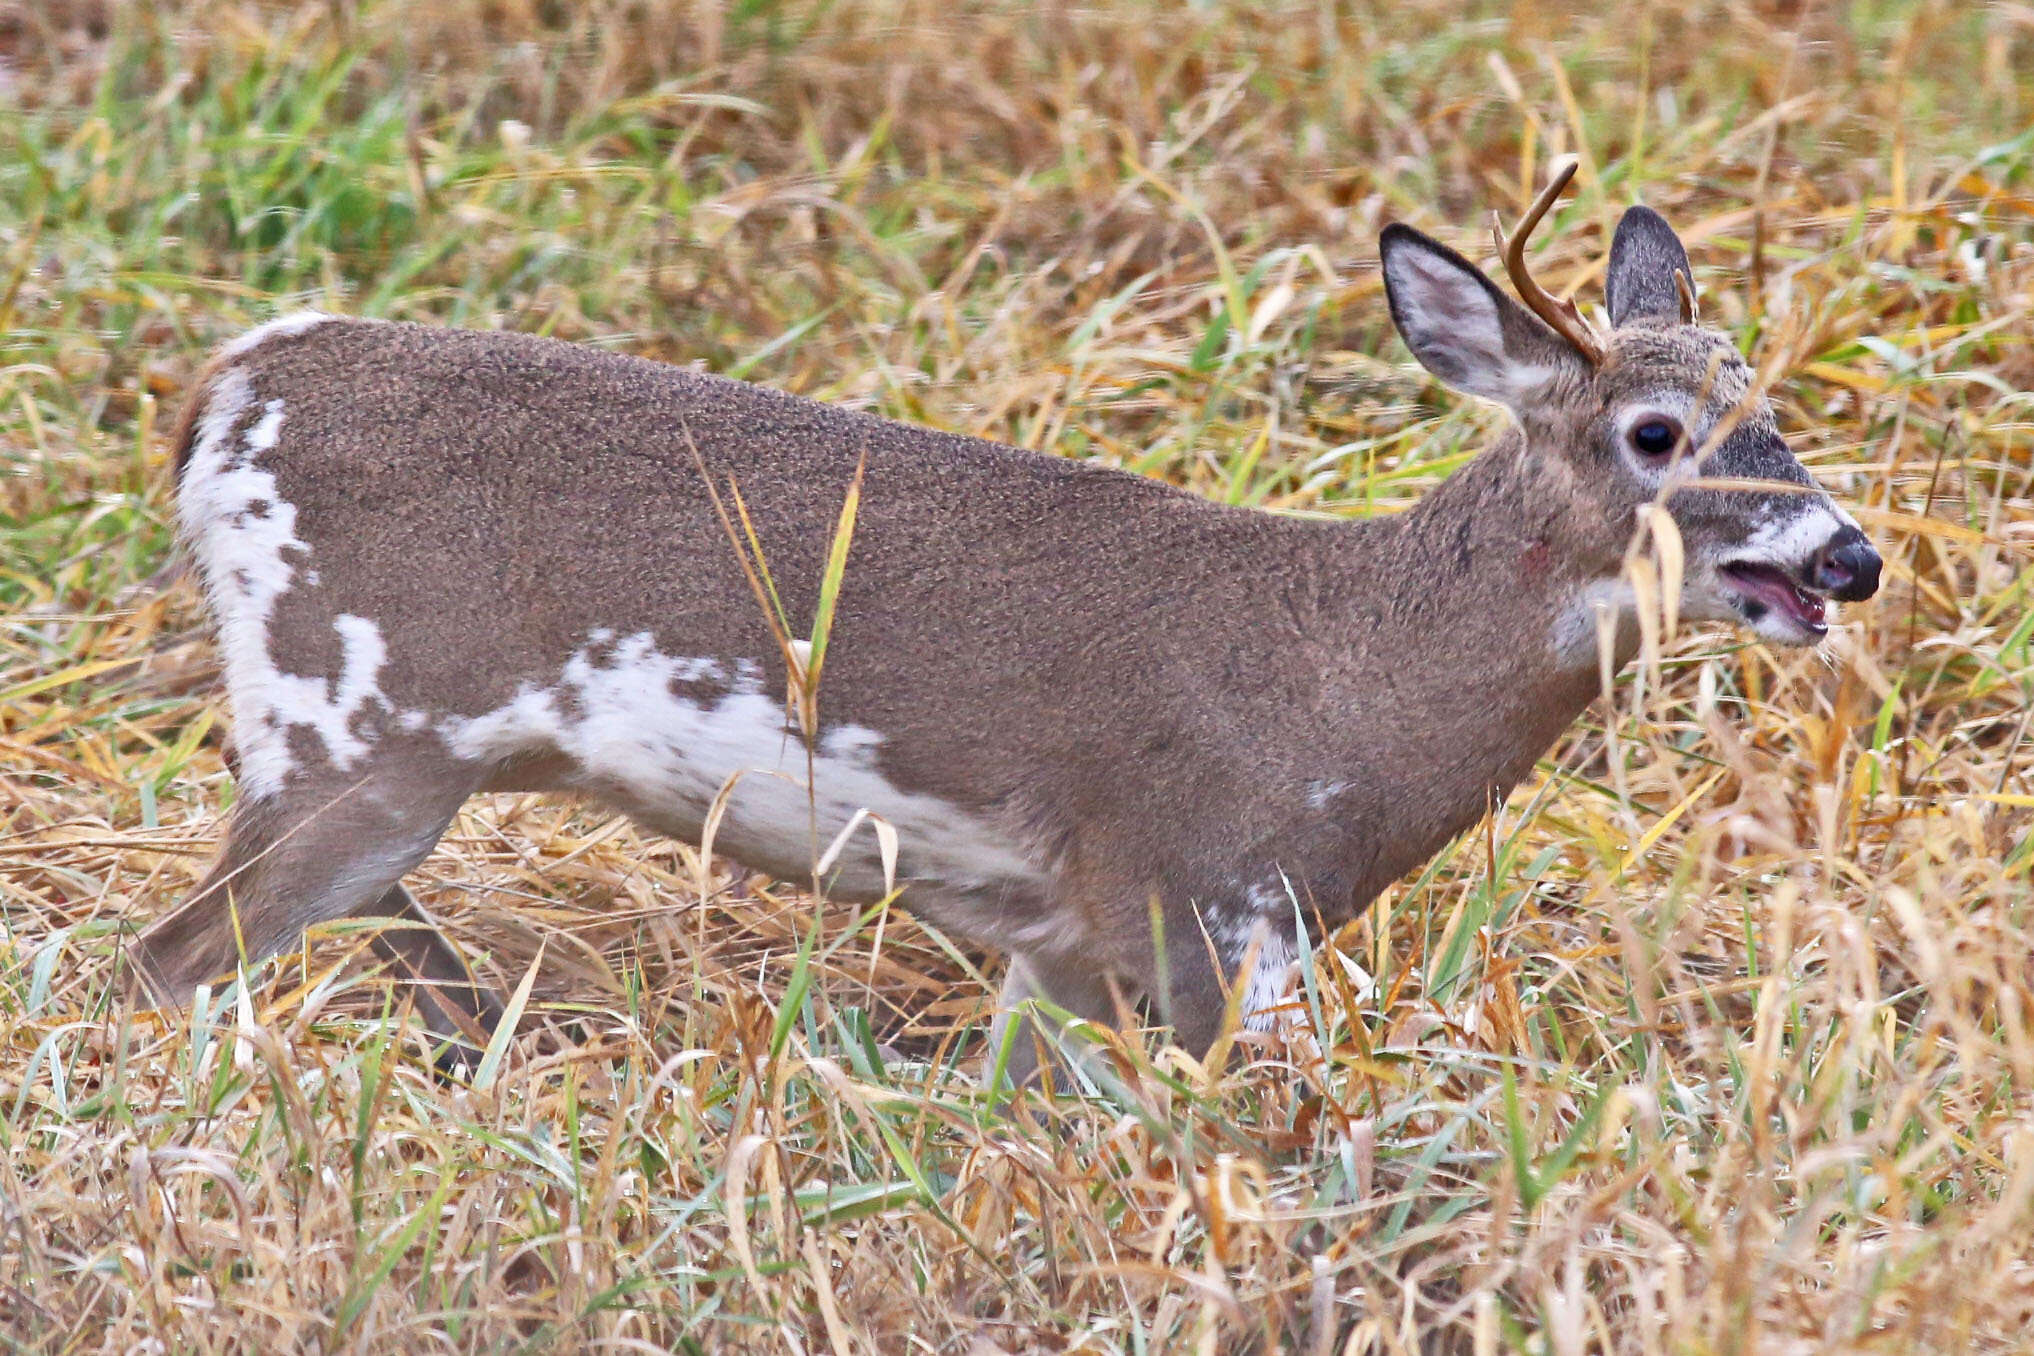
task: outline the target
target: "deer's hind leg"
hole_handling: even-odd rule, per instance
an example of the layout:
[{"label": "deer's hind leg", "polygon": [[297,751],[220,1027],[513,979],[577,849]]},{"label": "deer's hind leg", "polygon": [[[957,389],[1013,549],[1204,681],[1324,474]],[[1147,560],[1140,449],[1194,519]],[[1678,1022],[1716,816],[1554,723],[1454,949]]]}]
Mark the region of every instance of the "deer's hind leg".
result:
[{"label": "deer's hind leg", "polygon": [[388,918],[393,924],[375,935],[374,948],[406,984],[427,1031],[445,1047],[439,1064],[448,1070],[471,1065],[504,1016],[499,997],[476,977],[460,953],[399,882],[391,886],[364,914]]},{"label": "deer's hind leg", "polygon": [[266,796],[250,796],[235,807],[220,854],[192,894],[172,913],[146,928],[135,947],[136,967],[156,1002],[166,1007],[183,1007],[196,985],[291,947],[315,924],[343,917],[385,917],[407,925],[389,928],[375,943],[418,992],[420,1011],[436,1036],[454,1040],[477,1032],[499,1010],[398,882],[429,853],[472,787],[465,770],[433,760],[429,767],[392,759],[353,774],[333,769],[297,774]]}]

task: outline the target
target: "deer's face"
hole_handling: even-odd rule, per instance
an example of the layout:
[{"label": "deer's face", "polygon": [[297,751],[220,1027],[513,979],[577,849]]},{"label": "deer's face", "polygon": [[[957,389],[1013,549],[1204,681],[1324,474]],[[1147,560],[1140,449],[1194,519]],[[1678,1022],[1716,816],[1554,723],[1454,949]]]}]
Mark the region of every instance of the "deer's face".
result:
[{"label": "deer's face", "polygon": [[1874,594],[1881,562],[1855,521],[1821,490],[1788,448],[1748,365],[1724,336],[1692,325],[1665,322],[1628,324],[1606,337],[1604,360],[1583,389],[1583,420],[1568,448],[1577,465],[1576,483],[1590,498],[1583,520],[1605,524],[1605,546],[1623,551],[1637,514],[1653,503],[1665,506],[1677,529],[1683,556],[1680,613],[1693,619],[1744,623],[1767,641],[1788,645],[1812,644],[1827,631],[1830,600],[1857,601]]},{"label": "deer's face", "polygon": [[1692,324],[1693,295],[1683,246],[1657,212],[1634,206],[1619,224],[1605,281],[1612,331],[1589,330],[1571,305],[1548,299],[1524,274],[1521,251],[1513,251],[1513,277],[1535,312],[1517,306],[1468,261],[1408,227],[1388,226],[1383,239],[1385,276],[1395,321],[1418,359],[1444,381],[1508,406],[1526,433],[1526,455],[1559,490],[1550,496],[1549,523],[1566,573],[1590,603],[1632,600],[1620,581],[1643,514],[1657,504],[1672,517],[1682,554],[1681,616],[1742,623],[1769,641],[1787,645],[1813,644],[1827,632],[1830,600],[1859,601],[1876,592],[1881,561],[1853,519],[1819,488],[1782,440],[1749,366],[1726,337]]}]

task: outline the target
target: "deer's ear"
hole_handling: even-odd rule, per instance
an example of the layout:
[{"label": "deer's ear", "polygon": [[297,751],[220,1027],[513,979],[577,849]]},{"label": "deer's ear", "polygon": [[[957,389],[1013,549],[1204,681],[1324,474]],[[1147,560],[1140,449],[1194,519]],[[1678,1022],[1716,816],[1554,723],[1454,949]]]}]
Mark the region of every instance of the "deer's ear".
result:
[{"label": "deer's ear", "polygon": [[1560,376],[1586,374],[1587,364],[1570,344],[1500,291],[1479,269],[1454,251],[1411,227],[1395,222],[1384,229],[1380,241],[1387,296],[1397,330],[1420,363],[1442,381],[1463,392],[1502,403],[1516,412],[1525,409]]},{"label": "deer's ear", "polygon": [[1684,276],[1688,299],[1694,297],[1692,273],[1684,247],[1667,221],[1654,210],[1639,204],[1628,209],[1621,218],[1613,238],[1605,280],[1605,300],[1612,325],[1620,327],[1634,320],[1693,321],[1684,307],[1678,273]]}]

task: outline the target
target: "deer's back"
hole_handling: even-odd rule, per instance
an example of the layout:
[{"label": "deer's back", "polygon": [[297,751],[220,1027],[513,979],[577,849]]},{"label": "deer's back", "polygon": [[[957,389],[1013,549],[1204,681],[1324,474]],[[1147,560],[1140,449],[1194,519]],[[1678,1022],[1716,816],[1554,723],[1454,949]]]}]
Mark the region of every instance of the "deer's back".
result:
[{"label": "deer's back", "polygon": [[[1299,525],[1211,505],[1158,483],[988,442],[922,429],[644,360],[534,338],[330,319],[225,352],[199,398],[181,477],[180,510],[218,619],[245,780],[255,794],[321,759],[345,772],[391,750],[440,747],[496,785],[563,781],[594,792],[668,831],[694,838],[729,775],[744,768],[717,841],[753,866],[797,874],[857,807],[883,814],[905,835],[903,871],[1029,917],[1085,821],[1129,820],[1190,794],[1220,802],[1232,769],[1194,754],[1221,741],[1230,713],[1195,686],[1265,668],[1277,640],[1246,624],[1291,565],[1262,540]],[[739,495],[794,635],[810,628],[829,542],[858,463],[866,463],[862,498],[820,695],[819,816],[804,807],[804,746],[785,718],[784,664],[699,467],[704,466],[740,534]],[[879,892],[876,838],[845,856],[844,893]]]}]

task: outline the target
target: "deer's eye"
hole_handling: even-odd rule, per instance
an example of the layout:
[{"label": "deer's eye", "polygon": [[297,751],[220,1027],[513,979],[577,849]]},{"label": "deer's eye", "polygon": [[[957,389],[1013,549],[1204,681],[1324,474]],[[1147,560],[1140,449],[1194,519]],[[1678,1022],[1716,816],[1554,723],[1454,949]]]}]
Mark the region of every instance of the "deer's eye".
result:
[{"label": "deer's eye", "polygon": [[1651,416],[1634,425],[1628,435],[1633,449],[1650,458],[1664,457],[1672,452],[1680,440],[1682,430],[1676,422],[1663,416]]}]

